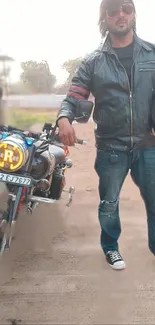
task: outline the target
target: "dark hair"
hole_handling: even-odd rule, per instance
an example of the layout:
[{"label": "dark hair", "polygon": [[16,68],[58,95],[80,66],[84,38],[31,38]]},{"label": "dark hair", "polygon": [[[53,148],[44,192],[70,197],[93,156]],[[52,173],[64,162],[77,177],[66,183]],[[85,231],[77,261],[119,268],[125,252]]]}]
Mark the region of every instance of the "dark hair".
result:
[{"label": "dark hair", "polygon": [[[107,4],[108,0],[102,0],[100,6],[99,16],[99,20],[98,23],[100,32],[102,37],[104,38],[106,36],[106,32],[109,30],[107,30],[106,21],[106,12]],[[133,30],[136,31],[136,20],[134,23]],[[131,0],[132,4],[133,4],[135,13],[136,13],[135,5],[134,4],[132,0]]]}]

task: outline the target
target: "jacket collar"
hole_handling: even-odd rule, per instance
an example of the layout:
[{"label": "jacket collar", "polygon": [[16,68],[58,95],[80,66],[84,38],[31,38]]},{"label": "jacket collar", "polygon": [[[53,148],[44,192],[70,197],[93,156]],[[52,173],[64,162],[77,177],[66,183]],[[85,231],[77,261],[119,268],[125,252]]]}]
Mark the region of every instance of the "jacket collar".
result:
[{"label": "jacket collar", "polygon": [[[151,45],[150,47],[148,43],[143,40],[139,37],[138,37],[136,33],[134,33],[134,40],[135,46],[137,50],[143,48],[148,51],[152,51]],[[110,54],[114,53],[113,48],[112,49],[109,33],[104,41],[103,43],[102,41],[98,48],[99,51],[108,52]]]}]

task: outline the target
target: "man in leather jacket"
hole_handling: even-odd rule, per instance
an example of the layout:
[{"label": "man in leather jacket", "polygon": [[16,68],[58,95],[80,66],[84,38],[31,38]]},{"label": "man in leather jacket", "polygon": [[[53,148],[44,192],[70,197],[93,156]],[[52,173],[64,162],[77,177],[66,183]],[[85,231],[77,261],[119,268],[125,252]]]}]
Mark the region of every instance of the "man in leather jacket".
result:
[{"label": "man in leather jacket", "polygon": [[72,80],[69,91],[60,108],[57,119],[57,123],[59,130],[60,139],[64,144],[72,146],[76,141],[76,135],[72,123],[74,119],[77,104],[79,100],[87,100],[91,92],[95,99],[95,103],[93,117],[96,124],[95,133],[97,153],[95,163],[95,169],[99,177],[99,189],[100,201],[98,209],[99,219],[101,227],[101,245],[107,261],[110,266],[115,269],[124,269],[126,265],[119,251],[118,240],[121,233],[121,227],[119,215],[119,197],[122,186],[127,175],[130,169],[132,178],[135,183],[138,187],[146,207],[148,226],[148,243],[150,251],[155,255],[155,147],[143,147],[135,149],[137,144],[152,132],[153,124],[153,113],[155,93],[154,89],[155,71],[155,46],[139,38],[136,33],[136,16],[134,4],[132,0],[102,0],[100,8],[100,13],[99,24],[102,37],[106,37],[105,41],[101,44],[97,50],[85,57],[79,66]]}]

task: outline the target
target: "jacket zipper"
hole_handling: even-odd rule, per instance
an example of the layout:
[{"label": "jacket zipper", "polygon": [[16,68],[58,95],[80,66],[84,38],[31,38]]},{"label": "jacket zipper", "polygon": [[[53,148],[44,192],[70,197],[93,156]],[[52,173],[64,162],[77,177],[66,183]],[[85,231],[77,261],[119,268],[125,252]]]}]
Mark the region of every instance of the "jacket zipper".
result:
[{"label": "jacket zipper", "polygon": [[122,64],[120,62],[115,54],[113,55],[115,55],[117,60],[123,69],[127,78],[129,93],[129,98],[130,114],[130,140],[131,149],[132,151],[134,142],[133,137],[133,107],[132,102],[133,98],[132,93],[132,72],[134,64],[134,62],[131,68],[131,86],[130,88],[130,84],[128,76],[126,70]]},{"label": "jacket zipper", "polygon": [[[133,79],[132,78],[133,76],[132,75],[133,69],[135,62],[134,60],[132,67],[131,68],[131,87],[130,84],[129,79],[125,68],[124,67],[120,62],[118,59],[117,55],[114,52],[113,54],[116,58],[119,64],[120,64],[124,71],[127,78],[129,93],[129,98],[130,114],[130,139],[131,151],[133,148],[134,144],[133,127],[133,101],[132,84]],[[140,51],[140,49],[136,56],[137,57]]]},{"label": "jacket zipper", "polygon": [[139,71],[155,71],[155,68],[150,69],[152,68],[140,68]]},{"label": "jacket zipper", "polygon": [[154,63],[155,65],[155,60],[151,60],[153,61],[140,62],[139,61],[139,65],[149,64]]},{"label": "jacket zipper", "polygon": [[129,96],[130,100],[130,111],[131,121],[130,126],[131,140],[131,149],[133,149],[134,144],[133,129],[133,113],[132,98],[132,91],[130,91],[130,98]]},{"label": "jacket zipper", "polygon": [[132,71],[134,63],[131,68],[131,87],[130,84],[129,79],[126,71],[124,67],[122,68],[124,68],[128,83],[129,91],[129,98],[130,114],[130,138],[131,150],[133,147],[134,142],[133,135],[133,111],[132,98],[133,100],[132,91]]}]

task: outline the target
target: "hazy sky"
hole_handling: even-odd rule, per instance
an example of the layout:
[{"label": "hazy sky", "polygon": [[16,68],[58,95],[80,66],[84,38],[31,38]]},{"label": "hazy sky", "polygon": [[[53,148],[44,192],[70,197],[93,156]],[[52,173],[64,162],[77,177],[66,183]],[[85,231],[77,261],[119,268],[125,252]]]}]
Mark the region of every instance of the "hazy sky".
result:
[{"label": "hazy sky", "polygon": [[[97,25],[100,0],[13,0],[0,0],[0,51],[14,57],[16,61],[13,65],[11,78],[14,80],[18,79],[20,71],[20,61],[29,60],[48,60],[52,73],[56,74],[60,82],[65,77],[61,70],[61,66],[64,61],[84,55],[97,47],[100,41],[100,36]],[[155,21],[154,17],[155,9],[155,0],[135,0],[137,12],[137,31],[140,37],[155,43]]]}]

